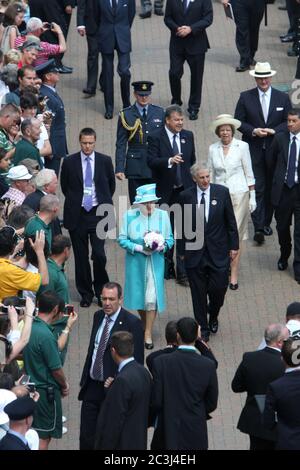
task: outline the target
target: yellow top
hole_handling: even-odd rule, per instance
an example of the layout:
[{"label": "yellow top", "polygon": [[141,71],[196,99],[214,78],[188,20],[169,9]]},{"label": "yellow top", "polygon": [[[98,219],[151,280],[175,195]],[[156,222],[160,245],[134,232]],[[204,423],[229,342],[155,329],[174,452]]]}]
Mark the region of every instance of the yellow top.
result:
[{"label": "yellow top", "polygon": [[18,291],[23,290],[28,290],[36,292],[39,288],[41,283],[41,276],[39,273],[35,273],[27,272],[20,268],[12,264],[10,260],[4,258],[0,258],[0,302],[6,297],[18,295]]}]

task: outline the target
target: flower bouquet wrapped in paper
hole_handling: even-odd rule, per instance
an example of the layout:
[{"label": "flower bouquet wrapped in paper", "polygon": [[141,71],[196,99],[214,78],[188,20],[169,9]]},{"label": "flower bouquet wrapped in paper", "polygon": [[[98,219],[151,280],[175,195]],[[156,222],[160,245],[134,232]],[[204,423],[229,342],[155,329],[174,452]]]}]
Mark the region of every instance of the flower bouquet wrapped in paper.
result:
[{"label": "flower bouquet wrapped in paper", "polygon": [[148,251],[160,251],[164,250],[165,240],[162,234],[158,232],[152,231],[150,231],[145,234],[144,239],[144,249]]}]

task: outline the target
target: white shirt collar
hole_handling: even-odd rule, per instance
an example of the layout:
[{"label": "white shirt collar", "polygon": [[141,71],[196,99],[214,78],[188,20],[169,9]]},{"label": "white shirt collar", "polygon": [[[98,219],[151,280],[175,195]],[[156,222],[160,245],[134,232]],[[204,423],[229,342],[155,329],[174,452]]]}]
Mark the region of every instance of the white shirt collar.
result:
[{"label": "white shirt collar", "polygon": [[131,358],[128,358],[124,360],[120,363],[118,368],[118,372],[120,372],[124,366],[133,361],[134,361],[134,357],[129,357]]},{"label": "white shirt collar", "polygon": [[268,90],[265,92],[261,90],[261,89],[257,87],[259,94],[260,99],[263,97],[261,96],[265,94],[267,98],[270,98],[271,94],[272,87],[270,86]]},{"label": "white shirt collar", "polygon": [[294,134],[290,132],[290,141],[292,141],[294,136],[295,137],[296,137],[297,140],[300,141],[300,132],[296,134]]},{"label": "white shirt collar", "polygon": [[285,373],[291,373],[295,371],[299,371],[300,370],[300,366],[297,367],[289,368],[288,367],[285,371]]},{"label": "white shirt collar", "polygon": [[165,129],[168,136],[170,140],[171,141],[172,141],[174,134],[175,134],[178,139],[180,135],[180,133],[175,133],[169,130],[170,129],[166,126],[165,125]]},{"label": "white shirt collar", "polygon": [[94,162],[95,158],[95,152],[94,152],[90,155],[88,155],[84,154],[82,151],[80,152],[82,161],[84,161],[85,162],[87,157],[89,157],[92,162]]}]

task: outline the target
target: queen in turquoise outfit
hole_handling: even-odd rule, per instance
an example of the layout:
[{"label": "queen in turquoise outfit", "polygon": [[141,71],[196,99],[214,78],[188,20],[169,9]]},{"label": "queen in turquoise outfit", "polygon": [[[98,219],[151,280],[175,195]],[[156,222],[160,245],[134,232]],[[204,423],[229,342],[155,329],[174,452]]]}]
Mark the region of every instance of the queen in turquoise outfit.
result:
[{"label": "queen in turquoise outfit", "polygon": [[[133,207],[124,214],[123,221],[118,240],[120,246],[126,250],[125,270],[124,305],[127,309],[134,310],[138,310],[144,325],[145,331],[145,346],[148,350],[153,348],[152,333],[154,321],[157,312],[162,313],[165,308],[164,279],[164,253],[173,246],[174,241],[168,213],[155,207],[155,202],[159,200],[155,195],[156,184],[149,184],[138,187]],[[146,250],[144,244],[144,237],[147,232],[156,232],[161,234],[164,239],[164,245],[157,247],[155,251]]]}]

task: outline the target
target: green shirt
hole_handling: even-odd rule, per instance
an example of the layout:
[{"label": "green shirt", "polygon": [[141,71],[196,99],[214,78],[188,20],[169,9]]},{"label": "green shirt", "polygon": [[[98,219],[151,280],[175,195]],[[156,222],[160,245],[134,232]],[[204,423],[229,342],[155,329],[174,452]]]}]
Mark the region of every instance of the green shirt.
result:
[{"label": "green shirt", "polygon": [[22,160],[24,160],[28,158],[37,161],[41,169],[44,167],[38,148],[29,141],[29,140],[23,138],[17,143],[15,152],[13,158],[13,162],[14,166],[22,164]]},{"label": "green shirt", "polygon": [[29,220],[25,228],[25,236],[31,236],[36,234],[36,231],[44,230],[45,234],[45,237],[49,245],[49,249],[51,252],[52,238],[52,233],[50,224],[48,225],[37,215],[36,215],[31,219]]},{"label": "green shirt", "polygon": [[55,291],[64,301],[67,305],[69,303],[69,299],[68,284],[66,276],[64,271],[64,267],[57,264],[53,259],[49,258],[47,261],[48,270],[49,278],[49,284],[41,287],[39,292],[39,296],[43,292],[49,290]]},{"label": "green shirt", "polygon": [[26,373],[30,375],[31,381],[35,383],[38,387],[44,387],[47,385],[53,385],[60,389],[59,385],[55,380],[52,375],[51,371],[59,369],[62,367],[58,347],[57,340],[52,331],[52,326],[48,324],[38,317],[33,320],[32,329],[29,342],[23,351],[23,356]]},{"label": "green shirt", "polygon": [[10,151],[14,147],[12,143],[11,143],[5,130],[4,129],[0,129],[0,148],[3,148],[6,152]]}]

